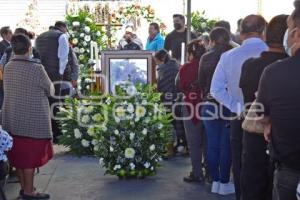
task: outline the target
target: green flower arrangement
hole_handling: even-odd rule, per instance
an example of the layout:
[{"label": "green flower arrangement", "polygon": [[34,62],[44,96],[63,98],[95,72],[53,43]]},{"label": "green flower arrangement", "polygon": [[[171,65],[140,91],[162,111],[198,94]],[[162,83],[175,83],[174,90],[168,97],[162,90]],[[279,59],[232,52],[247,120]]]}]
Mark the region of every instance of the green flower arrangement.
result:
[{"label": "green flower arrangement", "polygon": [[171,115],[166,113],[165,107],[160,102],[160,94],[155,92],[155,88],[149,85],[144,86],[140,85],[135,86],[127,84],[116,87],[116,96],[109,95],[106,99],[108,119],[105,124],[105,128],[95,126],[93,143],[95,144],[94,150],[96,155],[100,158],[100,165],[106,169],[106,174],[115,175],[121,178],[131,178],[135,177],[142,178],[148,176],[155,175],[159,163],[166,151],[166,146],[171,137],[170,123]]},{"label": "green flower arrangement", "polygon": [[205,11],[201,12],[197,11],[196,12],[192,12],[192,17],[191,22],[192,20],[192,27],[194,31],[201,35],[204,33],[210,32],[213,28],[218,20],[216,19],[210,19],[206,17],[206,15]]},{"label": "green flower arrangement", "polygon": [[78,15],[72,15],[70,14],[66,16],[66,20],[69,31],[71,44],[72,44],[74,51],[77,55],[80,66],[80,81],[79,88],[83,94],[88,94],[91,86],[91,81],[85,81],[86,78],[91,79],[92,70],[91,65],[90,57],[91,41],[96,42],[101,49],[105,49],[107,44],[107,38],[105,33],[102,28],[97,26],[95,22],[94,17],[87,12],[80,9]]}]

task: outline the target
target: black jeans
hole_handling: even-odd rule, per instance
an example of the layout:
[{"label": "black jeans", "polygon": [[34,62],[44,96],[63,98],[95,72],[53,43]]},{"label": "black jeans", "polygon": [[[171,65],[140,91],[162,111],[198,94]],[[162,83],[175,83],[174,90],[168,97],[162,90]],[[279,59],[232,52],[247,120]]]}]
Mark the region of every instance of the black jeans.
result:
[{"label": "black jeans", "polygon": [[[240,177],[241,171],[241,165],[242,145],[243,134],[242,125],[242,120],[240,119],[235,119],[230,121],[230,135],[231,149],[232,161],[232,165],[234,181],[235,188],[236,200],[240,200],[241,198],[241,181]],[[232,114],[233,118],[236,114]]]},{"label": "black jeans", "polygon": [[241,177],[241,182],[242,200],[272,200],[272,183],[274,168],[272,163],[271,163],[269,155],[266,153],[267,149],[267,143],[262,135],[258,135],[254,133],[250,133],[245,131],[244,133],[243,140],[242,166]]},{"label": "black jeans", "polygon": [[276,169],[274,176],[274,181],[273,196],[273,200],[297,200],[296,194],[296,190],[300,179],[300,171],[296,171],[285,167],[283,166],[277,166]]}]

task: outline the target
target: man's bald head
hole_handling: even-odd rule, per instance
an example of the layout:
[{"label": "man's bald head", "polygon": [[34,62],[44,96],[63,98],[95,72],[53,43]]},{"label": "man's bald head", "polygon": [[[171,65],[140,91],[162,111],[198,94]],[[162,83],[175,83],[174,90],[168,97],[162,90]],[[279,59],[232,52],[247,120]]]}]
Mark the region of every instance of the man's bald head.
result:
[{"label": "man's bald head", "polygon": [[247,35],[248,34],[255,34],[262,35],[266,28],[267,21],[266,23],[266,21],[262,16],[258,15],[250,15],[243,19],[241,26],[241,34]]}]

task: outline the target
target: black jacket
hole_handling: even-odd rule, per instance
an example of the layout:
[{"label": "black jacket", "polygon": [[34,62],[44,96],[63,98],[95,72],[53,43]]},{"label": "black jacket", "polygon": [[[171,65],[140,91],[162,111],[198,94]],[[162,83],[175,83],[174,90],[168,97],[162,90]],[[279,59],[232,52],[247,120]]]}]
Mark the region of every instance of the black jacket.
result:
[{"label": "black jacket", "polygon": [[210,94],[210,87],[214,72],[222,54],[232,48],[229,45],[228,47],[222,46],[216,46],[207,53],[203,55],[200,61],[198,75],[199,85],[201,89],[203,92],[203,99],[204,101],[208,101],[213,100]]},{"label": "black jacket", "polygon": [[0,43],[0,60],[3,55],[6,49],[7,48],[11,45],[7,42],[8,41],[2,40]]},{"label": "black jacket", "polygon": [[[179,66],[177,62],[174,60],[169,60],[168,62],[159,66],[158,65],[157,71],[158,75],[157,80],[157,87],[158,91],[162,93],[162,101],[165,102],[170,102],[176,99],[177,90],[175,84],[175,79],[177,75],[179,70]],[[172,98],[168,98],[171,96],[172,93]],[[170,94],[168,96],[167,92],[168,93]]]}]

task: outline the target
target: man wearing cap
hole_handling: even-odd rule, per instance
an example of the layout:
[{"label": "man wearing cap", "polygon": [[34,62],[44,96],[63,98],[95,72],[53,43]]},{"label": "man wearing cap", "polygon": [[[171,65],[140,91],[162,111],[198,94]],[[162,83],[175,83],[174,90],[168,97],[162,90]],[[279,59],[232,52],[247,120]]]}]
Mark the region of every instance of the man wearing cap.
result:
[{"label": "man wearing cap", "polygon": [[[61,21],[58,21],[53,28],[46,32],[41,34],[36,40],[36,48],[39,53],[42,64],[44,66],[47,73],[52,82],[54,82],[55,88],[55,97],[50,97],[49,100],[50,105],[52,105],[59,102],[60,91],[61,81],[63,80],[63,76],[68,62],[69,46],[68,38],[67,34],[67,27],[65,23]],[[61,134],[57,121],[52,120],[52,126],[53,130],[54,140],[55,141],[57,136]],[[52,114],[55,115],[58,110],[55,106]]]},{"label": "man wearing cap", "polygon": [[134,29],[132,25],[127,25],[125,30],[125,34],[121,40],[119,41],[118,50],[143,50],[143,44],[142,42],[137,36],[134,32]]}]

